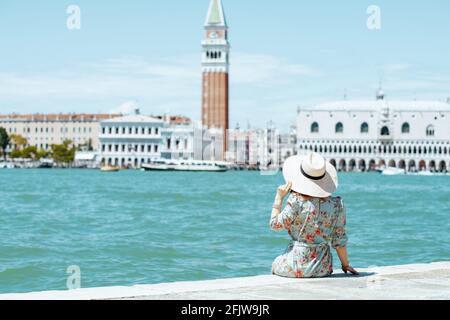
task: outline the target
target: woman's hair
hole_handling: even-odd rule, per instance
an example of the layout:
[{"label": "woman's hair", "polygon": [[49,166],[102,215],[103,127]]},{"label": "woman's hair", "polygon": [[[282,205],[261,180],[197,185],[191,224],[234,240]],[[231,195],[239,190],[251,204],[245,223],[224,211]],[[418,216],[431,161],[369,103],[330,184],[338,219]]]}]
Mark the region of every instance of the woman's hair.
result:
[{"label": "woman's hair", "polygon": [[313,199],[313,197],[299,193],[292,190],[291,189],[291,194],[292,194],[305,200],[310,200],[312,197]]}]

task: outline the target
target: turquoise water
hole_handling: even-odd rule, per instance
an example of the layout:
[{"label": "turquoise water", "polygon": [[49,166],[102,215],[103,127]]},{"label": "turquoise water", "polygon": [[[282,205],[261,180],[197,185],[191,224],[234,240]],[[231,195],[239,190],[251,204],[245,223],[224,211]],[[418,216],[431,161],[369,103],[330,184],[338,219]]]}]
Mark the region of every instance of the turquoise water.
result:
[{"label": "turquoise water", "polygon": [[[81,269],[81,287],[126,285],[245,276],[270,273],[271,262],[286,249],[288,236],[284,233],[274,233],[267,228],[276,187],[283,182],[281,176],[262,176],[255,172],[231,172],[223,174],[183,173],[150,173],[135,171],[126,171],[110,174],[86,170],[0,170],[0,293],[23,292],[59,289],[66,290],[67,266],[78,265]],[[386,176],[375,174],[342,174],[339,194],[343,196],[347,205],[350,260],[355,267],[377,266],[450,260],[450,177]]]}]

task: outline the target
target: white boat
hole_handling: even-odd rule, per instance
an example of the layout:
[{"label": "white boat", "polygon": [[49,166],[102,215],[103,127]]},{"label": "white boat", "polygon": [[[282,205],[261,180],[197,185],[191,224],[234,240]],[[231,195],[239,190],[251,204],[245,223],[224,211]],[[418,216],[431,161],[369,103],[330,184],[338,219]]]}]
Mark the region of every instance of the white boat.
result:
[{"label": "white boat", "polygon": [[120,167],[108,165],[101,167],[100,170],[102,172],[108,173],[113,172],[118,172],[120,171]]},{"label": "white boat", "polygon": [[393,167],[388,167],[382,171],[382,175],[386,175],[390,176],[397,175],[404,175],[406,174],[406,170],[405,169],[401,169]]},{"label": "white boat", "polygon": [[438,175],[429,171],[419,171],[418,174],[420,176],[433,176]]},{"label": "white boat", "polygon": [[146,171],[174,171],[197,172],[224,172],[228,171],[228,165],[223,162],[206,161],[186,160],[166,160],[162,159],[160,160],[152,161],[151,163],[142,165],[142,169]]},{"label": "white boat", "polygon": [[1,163],[0,164],[0,169],[14,169],[15,167],[16,166],[12,163],[6,162],[7,163],[3,162]]}]

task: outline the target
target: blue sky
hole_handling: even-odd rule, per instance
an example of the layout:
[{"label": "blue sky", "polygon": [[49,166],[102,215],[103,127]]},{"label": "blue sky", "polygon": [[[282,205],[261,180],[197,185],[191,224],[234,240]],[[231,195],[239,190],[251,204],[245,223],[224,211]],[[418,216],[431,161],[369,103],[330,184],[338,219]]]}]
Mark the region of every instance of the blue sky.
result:
[{"label": "blue sky", "polygon": [[[446,0],[420,1],[357,0],[341,1],[324,0],[312,1],[288,0],[271,1],[251,0],[223,0],[229,25],[232,50],[230,113],[232,127],[238,122],[244,127],[249,121],[253,127],[265,126],[268,120],[274,120],[278,127],[286,128],[295,120],[297,105],[311,105],[332,100],[341,100],[346,92],[349,100],[372,99],[380,80],[390,99],[444,100],[450,96],[450,2]],[[199,120],[201,94],[200,43],[209,0],[141,0],[94,0],[50,1],[0,0],[0,113],[57,112],[99,112],[128,111],[136,102],[147,114],[183,114]],[[81,30],[69,31],[66,26],[66,8],[74,3],[81,8]],[[366,27],[368,5],[378,5],[381,9],[381,30],[371,31]]]}]

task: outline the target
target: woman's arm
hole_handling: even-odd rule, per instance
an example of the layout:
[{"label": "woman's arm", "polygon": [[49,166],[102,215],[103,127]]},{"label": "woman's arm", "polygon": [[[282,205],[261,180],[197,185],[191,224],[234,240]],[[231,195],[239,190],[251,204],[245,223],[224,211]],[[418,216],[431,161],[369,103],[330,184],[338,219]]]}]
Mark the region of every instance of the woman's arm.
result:
[{"label": "woman's arm", "polygon": [[342,265],[342,269],[346,274],[349,272],[354,275],[359,275],[359,274],[355,269],[351,267],[348,260],[348,256],[347,247],[339,247],[335,249],[338,255]]},{"label": "woman's arm", "polygon": [[290,182],[285,185],[281,186],[278,188],[274,203],[272,209],[271,220],[270,218],[271,224],[271,228],[277,230],[283,229],[281,228],[283,227],[277,224],[277,219],[281,212],[284,199],[289,193],[291,189],[292,185]]}]

